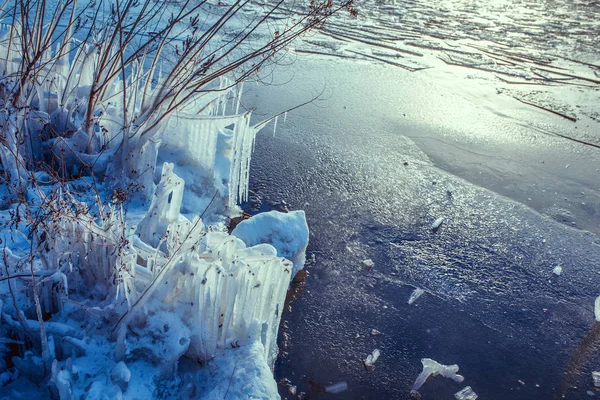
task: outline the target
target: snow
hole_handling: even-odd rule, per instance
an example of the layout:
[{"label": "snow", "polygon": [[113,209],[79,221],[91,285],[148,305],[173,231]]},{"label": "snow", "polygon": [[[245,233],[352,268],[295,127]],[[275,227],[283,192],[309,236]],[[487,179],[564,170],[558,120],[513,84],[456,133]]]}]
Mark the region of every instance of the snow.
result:
[{"label": "snow", "polygon": [[206,400],[237,399],[263,399],[268,400],[280,398],[278,392],[276,383],[272,377],[272,372],[267,366],[267,361],[265,357],[265,350],[260,343],[256,342],[249,345],[228,350],[226,354],[218,356],[208,363],[207,368],[202,369],[194,379],[189,381],[189,393],[194,393],[194,390],[205,394],[201,397]]},{"label": "snow", "polygon": [[[137,60],[103,83],[101,94],[90,92],[101,75],[96,69],[103,54],[112,59],[117,49],[99,35],[94,46],[66,39],[67,56],[46,49],[42,71],[48,79],[34,79],[17,85],[20,53],[26,50],[18,36],[6,41],[11,29],[2,31],[0,42],[0,69],[3,80],[0,96],[4,106],[0,120],[0,156],[5,178],[0,184],[3,199],[18,193],[24,200],[1,209],[0,216],[15,225],[1,231],[5,264],[0,282],[0,334],[19,346],[11,367],[0,361],[0,392],[9,398],[112,399],[191,398],[214,399],[279,398],[272,372],[278,351],[277,335],[291,275],[304,266],[309,231],[303,211],[257,217],[239,231],[246,241],[227,233],[228,218],[239,214],[239,202],[247,200],[251,158],[257,133],[265,124],[251,125],[251,111],[240,111],[243,91],[236,72],[207,80],[201,91],[177,93],[182,98],[194,93],[171,114],[153,108],[162,89],[173,85],[160,66],[149,70]],[[6,97],[22,86],[27,107],[11,107]],[[194,71],[190,68],[176,77],[184,82]],[[45,171],[35,170],[43,159]],[[2,345],[1,354],[8,357],[7,349]],[[20,205],[28,210],[20,217]]]},{"label": "snow", "polygon": [[263,213],[241,222],[234,230],[231,234],[244,241],[247,246],[252,246],[257,244],[266,243],[272,245],[277,251],[277,255],[290,260],[293,264],[292,277],[301,269],[303,268],[306,260],[306,250],[309,238],[309,231],[304,211],[294,211],[286,213],[275,211],[271,211]]},{"label": "snow", "polygon": [[464,380],[463,376],[456,374],[459,368],[456,364],[447,366],[439,363],[434,360],[427,358],[423,358],[421,361],[423,365],[423,371],[419,375],[412,386],[411,390],[418,390],[427,380],[431,376],[435,377],[439,375],[445,378],[448,378],[460,383]]}]

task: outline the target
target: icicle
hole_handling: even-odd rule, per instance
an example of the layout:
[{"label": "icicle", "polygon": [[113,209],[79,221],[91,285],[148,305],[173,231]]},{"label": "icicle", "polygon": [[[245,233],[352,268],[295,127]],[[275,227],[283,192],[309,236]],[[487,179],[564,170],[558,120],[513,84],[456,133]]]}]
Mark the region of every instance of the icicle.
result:
[{"label": "icicle", "polygon": [[242,81],[240,85],[239,84],[237,99],[236,109],[235,113],[238,114],[239,114],[239,110],[241,102],[242,95],[244,82]]},{"label": "icicle", "polygon": [[287,110],[284,114],[284,123],[286,123],[288,113]]},{"label": "icicle", "polygon": [[273,137],[275,137],[276,131],[277,130],[278,116],[276,116],[274,120],[273,133]]}]

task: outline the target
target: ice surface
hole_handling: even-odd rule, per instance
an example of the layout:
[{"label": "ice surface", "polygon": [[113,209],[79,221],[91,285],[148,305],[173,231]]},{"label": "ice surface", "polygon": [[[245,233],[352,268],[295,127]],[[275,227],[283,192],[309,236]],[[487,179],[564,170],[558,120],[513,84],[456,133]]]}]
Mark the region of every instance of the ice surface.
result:
[{"label": "ice surface", "polygon": [[421,361],[423,365],[423,370],[417,378],[412,387],[411,390],[418,390],[427,380],[431,376],[436,376],[440,375],[446,378],[452,379],[456,382],[460,383],[464,380],[463,376],[456,374],[459,368],[456,364],[447,366],[439,363],[434,360],[427,358],[423,358]]},{"label": "ice surface", "polygon": [[410,305],[414,303],[425,291],[424,290],[420,288],[416,288],[411,294],[408,300],[408,304]]},{"label": "ice surface", "polygon": [[458,400],[477,400],[478,396],[477,395],[472,389],[470,386],[467,386],[461,390],[454,395],[455,399]]},{"label": "ice surface", "polygon": [[270,212],[262,213],[251,218],[243,221],[235,228],[232,234],[244,241],[247,246],[251,246],[262,243],[268,243],[277,249],[277,255],[289,259],[293,264],[292,278],[300,269],[304,267],[309,236],[309,231],[304,211],[294,211],[287,213],[275,211]]}]

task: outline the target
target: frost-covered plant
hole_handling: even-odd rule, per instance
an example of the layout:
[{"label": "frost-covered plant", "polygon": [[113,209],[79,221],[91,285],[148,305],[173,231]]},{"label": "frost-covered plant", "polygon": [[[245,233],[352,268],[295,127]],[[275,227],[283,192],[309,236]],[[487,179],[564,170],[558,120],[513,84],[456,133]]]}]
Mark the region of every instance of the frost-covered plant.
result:
[{"label": "frost-covered plant", "polygon": [[[276,354],[276,335],[292,266],[270,245],[247,246],[240,240],[204,223],[199,209],[188,210],[195,218],[189,219],[180,214],[184,196],[184,180],[174,174],[175,164],[164,163],[160,178],[155,172],[158,159],[170,158],[193,169],[197,178],[188,185],[197,196],[213,200],[197,203],[215,207],[214,200],[232,212],[247,195],[250,158],[256,133],[266,122],[252,125],[250,111],[239,111],[243,82],[277,61],[278,54],[297,37],[322,24],[332,14],[343,9],[355,13],[351,2],[312,1],[305,6],[281,0],[267,4],[236,0],[229,4],[190,0],[175,4],[155,0],[93,1],[64,0],[52,4],[44,0],[7,0],[0,9],[0,132],[1,191],[0,214],[4,228],[0,282],[0,331],[9,346],[1,365],[18,371],[7,380],[26,378],[35,383],[50,382],[55,397],[70,398],[81,388],[101,394],[97,381],[91,389],[82,384],[75,364],[78,357],[85,357],[90,340],[110,343],[116,361],[137,357],[151,363],[161,363],[166,375],[174,373],[182,356],[206,362],[227,349],[259,342],[271,366]],[[129,216],[127,210],[150,204],[142,218]],[[114,385],[108,392],[120,393],[125,386]],[[289,7],[300,7],[299,12],[290,14]]]}]

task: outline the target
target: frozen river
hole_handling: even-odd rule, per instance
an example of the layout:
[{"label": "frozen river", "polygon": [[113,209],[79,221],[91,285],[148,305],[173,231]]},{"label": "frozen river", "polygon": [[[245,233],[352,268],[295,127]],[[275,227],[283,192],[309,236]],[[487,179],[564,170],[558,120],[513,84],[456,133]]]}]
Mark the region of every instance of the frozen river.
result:
[{"label": "frozen river", "polygon": [[[372,55],[381,50],[364,43],[340,43],[318,36],[309,39],[337,57],[300,52],[293,66],[277,70],[273,85],[248,92],[247,105],[270,114],[302,102],[325,90],[317,101],[288,115],[285,124],[280,117],[275,137],[266,129],[259,137],[252,163],[250,211],[287,206],[306,210],[311,236],[309,254],[315,254],[315,263],[307,267],[309,276],[297,290],[290,312],[284,313],[282,354],[275,369],[278,379],[286,379],[311,398],[370,399],[409,399],[410,387],[421,370],[421,358],[428,357],[444,364],[458,364],[466,380],[461,384],[442,378],[431,379],[419,390],[424,399],[452,398],[454,393],[469,384],[481,398],[494,399],[585,399],[594,394],[591,371],[600,369],[598,326],[594,322],[593,301],[600,293],[600,148],[600,131],[593,114],[600,103],[597,86],[583,87],[568,84],[528,85],[502,82],[493,72],[461,66],[450,66],[439,60],[440,50],[423,54],[418,62],[431,68],[413,72],[379,60],[348,60],[338,56],[352,51]],[[376,348],[382,351],[373,371],[366,371],[362,361]],[[578,69],[572,64],[561,71],[594,79],[594,67]],[[350,390],[337,395],[325,393],[325,385],[346,381]],[[532,34],[530,52],[538,52],[547,42]],[[412,306],[406,302],[416,286],[426,291]],[[523,65],[504,66],[506,73],[533,69]],[[445,219],[437,233],[429,228],[439,216]],[[366,258],[375,262],[372,271],[361,267]],[[292,398],[285,383],[281,385],[282,398]],[[574,122],[548,110],[576,116]],[[571,18],[587,23],[587,17],[576,13]],[[536,107],[517,101],[516,97],[546,107]],[[561,276],[551,274],[556,265],[563,267]],[[452,47],[474,38],[456,38]],[[556,48],[565,44],[557,34]]]}]

